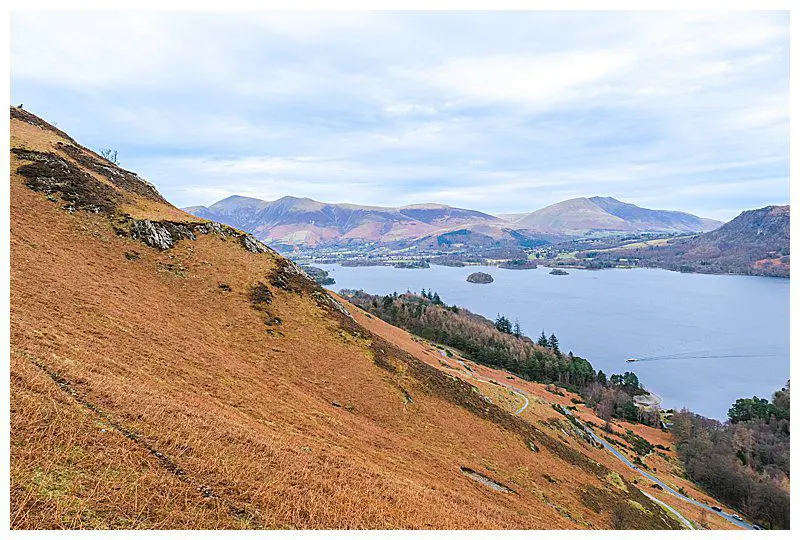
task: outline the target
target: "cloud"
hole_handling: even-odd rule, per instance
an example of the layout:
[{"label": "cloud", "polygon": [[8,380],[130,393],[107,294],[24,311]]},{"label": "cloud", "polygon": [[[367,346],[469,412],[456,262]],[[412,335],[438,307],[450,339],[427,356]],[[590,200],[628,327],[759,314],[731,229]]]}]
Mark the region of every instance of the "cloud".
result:
[{"label": "cloud", "polygon": [[547,110],[555,104],[577,99],[597,90],[589,85],[610,75],[624,66],[631,60],[628,55],[610,52],[578,52],[523,56],[512,55],[465,58],[449,61],[425,74],[435,85],[441,88],[458,103],[504,102],[537,110]]},{"label": "cloud", "polygon": [[12,97],[92,147],[117,147],[125,166],[146,174],[176,205],[210,204],[224,192],[274,198],[289,194],[326,200],[388,205],[433,201],[497,212],[529,211],[567,196],[600,194],[728,219],[733,209],[788,202],[788,15],[781,13],[538,12],[524,13],[213,13],[48,13],[12,15]]}]

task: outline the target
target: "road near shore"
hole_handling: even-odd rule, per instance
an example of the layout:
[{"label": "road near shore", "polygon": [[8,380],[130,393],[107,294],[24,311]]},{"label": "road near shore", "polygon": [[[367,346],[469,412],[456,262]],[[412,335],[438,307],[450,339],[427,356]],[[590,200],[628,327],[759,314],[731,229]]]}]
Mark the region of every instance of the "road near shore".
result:
[{"label": "road near shore", "polygon": [[[739,520],[724,511],[716,511],[710,506],[683,495],[673,489],[656,477],[636,466],[632,463],[612,445],[598,435],[574,416],[567,409],[563,409],[566,414],[570,414],[590,435],[590,436],[630,469],[635,471],[646,478],[657,484],[668,493],[684,501],[714,513],[720,515],[733,524],[747,530],[756,530],[753,525],[743,520]],[[523,390],[514,387],[504,382],[478,376],[460,360],[456,360],[463,368],[467,376],[483,382],[501,385],[524,399],[524,405],[514,413],[520,415],[529,405],[529,399]],[[694,529],[691,522],[675,509],[648,493],[642,491],[645,495],[675,514],[679,521],[690,529]]]}]

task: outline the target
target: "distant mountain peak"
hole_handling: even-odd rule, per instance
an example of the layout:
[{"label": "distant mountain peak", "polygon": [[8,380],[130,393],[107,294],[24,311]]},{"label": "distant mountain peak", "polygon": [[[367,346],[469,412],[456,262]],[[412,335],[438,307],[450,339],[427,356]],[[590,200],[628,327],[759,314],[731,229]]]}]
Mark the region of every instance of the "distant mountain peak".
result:
[{"label": "distant mountain peak", "polygon": [[327,203],[304,197],[284,196],[274,201],[270,201],[235,195],[226,198],[208,207],[200,206],[189,207],[187,211],[199,217],[217,220],[250,232],[266,242],[284,245],[315,245],[326,242],[349,241],[390,242],[420,238],[431,233],[452,228],[499,222],[498,218],[481,212],[435,203],[412,204],[400,207],[369,206],[346,203]]},{"label": "distant mountain peak", "polygon": [[400,210],[407,209],[433,209],[454,208],[448,205],[437,203],[417,203],[403,206],[398,209],[402,209]]},{"label": "distant mountain peak", "polygon": [[516,222],[542,232],[580,235],[595,231],[618,232],[655,232],[659,233],[684,232],[701,232],[711,230],[719,226],[721,222],[698,217],[684,212],[648,209],[607,196],[594,196],[589,198],[581,197],[566,200],[535,211]]}]

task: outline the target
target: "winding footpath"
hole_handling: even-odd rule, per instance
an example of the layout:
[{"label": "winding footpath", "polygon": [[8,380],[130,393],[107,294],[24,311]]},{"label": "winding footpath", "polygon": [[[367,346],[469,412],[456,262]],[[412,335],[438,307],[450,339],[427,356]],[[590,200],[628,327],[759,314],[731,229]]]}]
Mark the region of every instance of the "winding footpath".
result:
[{"label": "winding footpath", "polygon": [[[482,382],[499,385],[509,390],[523,399],[524,403],[514,414],[519,415],[526,410],[530,403],[526,394],[521,390],[507,384],[498,382],[493,379],[488,379],[481,377],[476,374],[461,360],[456,360],[464,369],[467,376]],[[445,354],[443,351],[442,353],[443,357]]]},{"label": "winding footpath", "polygon": [[[743,520],[739,520],[724,511],[716,511],[710,506],[689,497],[683,495],[667,485],[655,476],[637,467],[613,446],[604,439],[596,435],[594,431],[584,424],[567,409],[562,407],[563,411],[573,417],[593,439],[601,445],[626,466],[658,485],[665,491],[686,502],[721,516],[733,524],[747,530],[756,530],[753,525]],[[493,379],[488,379],[477,376],[463,361],[455,359],[463,367],[467,376],[482,382],[499,385],[519,396],[524,400],[524,405],[514,413],[519,416],[529,405],[529,399],[523,390]],[[677,517],[682,524],[690,529],[695,529],[691,521],[686,518],[675,509],[652,495],[640,490],[646,496],[670,511]],[[442,356],[446,354],[441,351]]]}]

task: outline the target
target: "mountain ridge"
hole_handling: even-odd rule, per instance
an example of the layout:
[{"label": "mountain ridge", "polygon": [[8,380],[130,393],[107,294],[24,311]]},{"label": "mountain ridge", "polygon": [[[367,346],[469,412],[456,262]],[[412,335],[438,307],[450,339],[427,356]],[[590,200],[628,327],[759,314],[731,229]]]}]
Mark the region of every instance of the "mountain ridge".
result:
[{"label": "mountain ridge", "polygon": [[[414,204],[396,207],[370,206],[345,203],[326,203],[307,198],[288,196],[272,201],[234,195],[208,206],[187,207],[183,209],[199,217],[218,220],[246,230],[265,242],[286,247],[300,245],[315,247],[329,243],[353,241],[384,243],[423,240],[428,237],[446,235],[460,229],[469,230],[484,224],[495,228],[488,236],[505,239],[505,243],[513,244],[506,230],[529,231],[522,236],[544,239],[549,235],[576,235],[600,231],[618,233],[643,232],[698,232],[719,226],[720,222],[694,216],[685,212],[649,210],[608,197],[579,198],[561,202],[527,214],[513,214],[500,217],[479,211],[435,203]],[[479,235],[466,242],[485,243],[485,235]]]},{"label": "mountain ridge", "polygon": [[698,217],[685,212],[647,209],[609,197],[594,196],[576,198],[562,201],[535,211],[515,222],[538,231],[578,236],[593,232],[649,232],[672,233],[701,232],[718,227],[722,222]]}]

